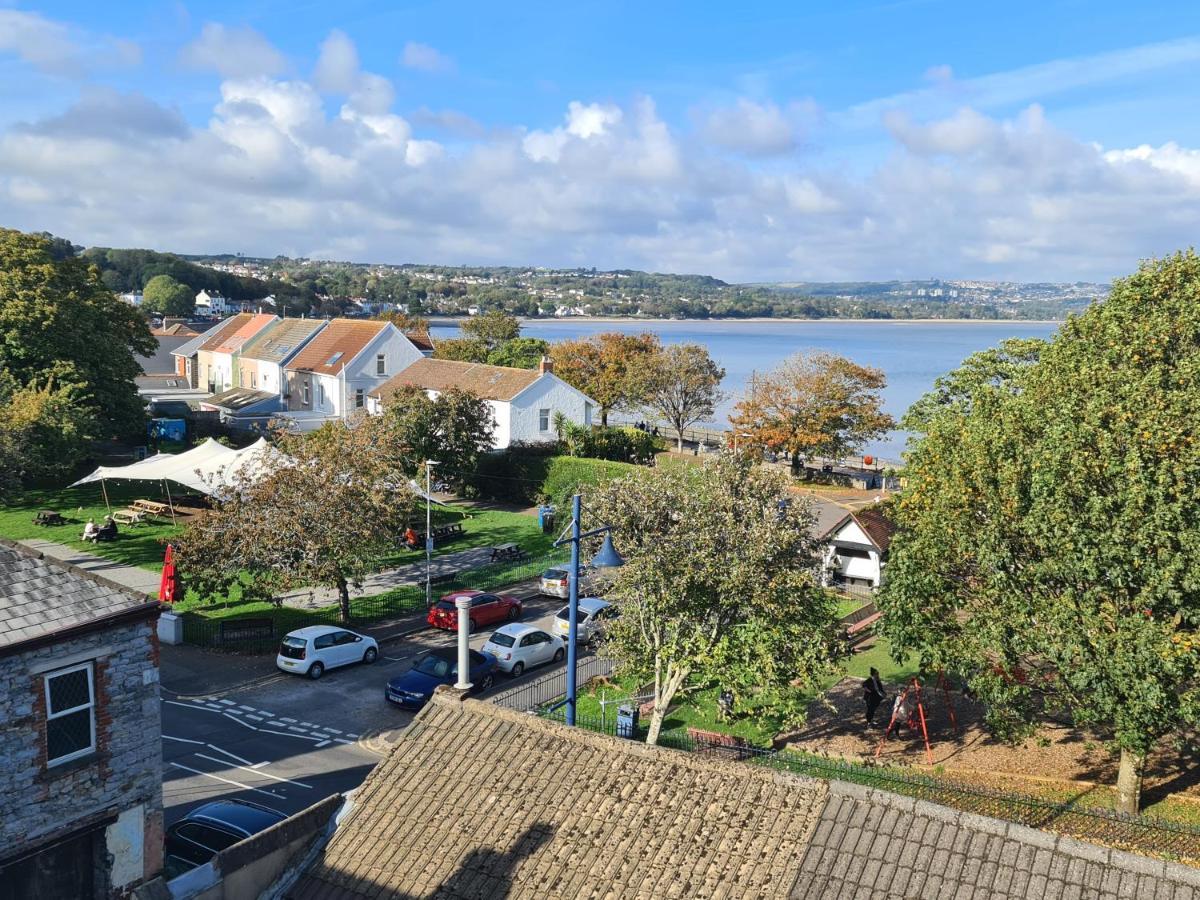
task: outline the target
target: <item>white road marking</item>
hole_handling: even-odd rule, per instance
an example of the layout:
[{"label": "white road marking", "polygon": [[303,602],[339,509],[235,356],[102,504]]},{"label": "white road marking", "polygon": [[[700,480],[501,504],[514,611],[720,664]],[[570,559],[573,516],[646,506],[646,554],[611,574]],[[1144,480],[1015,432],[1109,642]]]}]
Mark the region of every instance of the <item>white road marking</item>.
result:
[{"label": "white road marking", "polygon": [[164,734],[162,734],[163,739],[199,745],[205,745],[205,742],[201,741],[177,737]]},{"label": "white road marking", "polygon": [[308,740],[316,742],[320,739],[309,735],[291,733],[282,731],[278,731],[269,729],[255,728],[254,730],[264,733],[277,735],[292,738]]},{"label": "white road marking", "polygon": [[353,741],[340,738],[334,738],[333,740],[339,743],[348,745],[354,743]]},{"label": "white road marking", "polygon": [[262,710],[256,710],[259,714],[265,717],[269,718],[273,718],[275,714]]},{"label": "white road marking", "polygon": [[329,740],[325,740],[315,745],[316,750],[317,749],[328,745],[332,742]]},{"label": "white road marking", "polygon": [[176,768],[236,786],[242,789],[260,793],[278,799],[287,799],[282,795],[271,791],[255,788],[245,784],[210,773],[195,769],[178,763],[173,762],[169,764]]},{"label": "white road marking", "polygon": [[219,699],[217,702],[223,705],[231,706],[235,705],[232,701],[225,699]]},{"label": "white road marking", "polygon": [[296,721],[294,718],[280,717],[280,720],[287,723],[295,723]]},{"label": "white road marking", "polygon": [[311,789],[311,786],[301,782],[292,780],[260,769],[256,769],[252,767],[227,763],[226,761],[200,753],[196,753],[195,756],[223,765],[233,765],[233,767],[264,776],[280,782],[291,784],[306,789]]},{"label": "white road marking", "polygon": [[264,761],[253,765],[249,767],[252,769],[258,769],[265,766],[269,764],[269,761]]},{"label": "white road marking", "polygon": [[251,765],[249,761],[229,751],[210,743],[205,745],[215,751],[223,754],[248,766]]},{"label": "white road marking", "polygon": [[264,717],[248,714],[247,713],[246,718],[252,721],[259,722],[264,722]]},{"label": "white road marking", "polygon": [[248,712],[255,712],[255,708],[248,706],[239,704],[238,709]]},{"label": "white road marking", "polygon": [[238,723],[240,725],[251,730],[258,730],[253,726],[234,715],[224,712],[221,714],[227,718]]}]

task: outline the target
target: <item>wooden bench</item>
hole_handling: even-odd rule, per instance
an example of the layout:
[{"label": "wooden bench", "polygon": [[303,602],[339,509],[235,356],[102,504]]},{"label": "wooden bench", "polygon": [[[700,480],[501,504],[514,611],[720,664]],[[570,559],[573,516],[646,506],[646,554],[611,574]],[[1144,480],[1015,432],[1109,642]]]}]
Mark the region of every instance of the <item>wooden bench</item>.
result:
[{"label": "wooden bench", "polygon": [[268,640],[274,638],[274,621],[269,618],[246,618],[244,619],[228,620],[219,622],[218,639],[222,645],[232,643],[261,640]]},{"label": "wooden bench", "polygon": [[[431,533],[435,547],[453,540],[467,536],[462,524],[456,523],[433,528]],[[426,532],[417,532],[416,537],[416,543],[405,542],[406,545],[413,549],[419,549],[424,546],[426,538]]]},{"label": "wooden bench", "polygon": [[743,759],[750,755],[750,747],[744,739],[723,733],[707,731],[689,727],[686,731],[688,736],[694,744],[693,752],[718,755],[724,758]]},{"label": "wooden bench", "polygon": [[524,560],[528,554],[518,545],[514,543],[503,544],[492,549],[490,558],[492,562],[509,562]]},{"label": "wooden bench", "polygon": [[435,585],[447,583],[453,581],[457,578],[459,573],[455,572],[448,572],[430,577],[430,585]]},{"label": "wooden bench", "polygon": [[51,526],[67,524],[67,520],[58,512],[51,510],[39,510],[35,515],[33,519],[33,524],[41,526]]},{"label": "wooden bench", "polygon": [[866,604],[842,619],[843,632],[851,647],[860,642],[870,635],[875,624],[881,619],[883,615],[874,602]]},{"label": "wooden bench", "polygon": [[164,503],[143,499],[138,499],[133,502],[130,508],[143,513],[161,517],[167,517],[171,515],[171,507]]},{"label": "wooden bench", "polygon": [[125,509],[116,511],[111,515],[117,523],[129,526],[138,525],[144,523],[146,513],[144,511],[132,507]]}]

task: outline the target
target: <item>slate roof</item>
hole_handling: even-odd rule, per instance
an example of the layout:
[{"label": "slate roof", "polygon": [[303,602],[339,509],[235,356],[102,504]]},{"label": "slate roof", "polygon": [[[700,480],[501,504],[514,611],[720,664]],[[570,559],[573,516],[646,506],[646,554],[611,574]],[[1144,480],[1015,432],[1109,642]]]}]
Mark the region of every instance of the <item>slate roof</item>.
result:
[{"label": "slate roof", "polygon": [[422,358],[411,364],[373,392],[371,396],[386,399],[402,387],[414,385],[427,390],[445,391],[456,387],[487,400],[508,402],[539,379],[540,373],[536,370],[430,358]]},{"label": "slate roof", "polygon": [[[389,322],[378,320],[355,320],[337,318],[331,320],[287,365],[288,370],[309,371],[317,374],[338,375],[342,369],[360,354],[371,341],[385,329],[391,327]],[[329,362],[336,357],[336,362]]]},{"label": "slate roof", "polygon": [[234,331],[227,331],[222,334],[219,341],[214,344],[206,343],[201,349],[222,353],[231,353],[239,351],[246,342],[278,320],[273,314],[267,314],[263,313],[251,314],[242,313],[234,318],[240,318],[244,316],[245,320]]},{"label": "slate roof", "polygon": [[1077,841],[1071,838],[851,784],[834,782],[801,863],[801,872],[792,889],[791,900],[839,900],[850,897],[887,899],[976,897],[995,900],[1087,898],[1091,899],[1200,900],[1200,870]]},{"label": "slate roof", "polygon": [[45,560],[39,553],[8,541],[1,541],[0,549],[0,648],[41,637],[121,611],[144,606],[150,598],[122,589],[117,585],[73,567]]},{"label": "slate roof", "polygon": [[789,898],[793,900],[992,898],[1200,900],[1200,870],[1087,844],[1077,840],[852,784],[818,781],[743,762],[725,761],[603,736],[473,700],[442,687],[353,796],[350,809],[327,845],[286,895],[293,900],[340,898],[625,898]]},{"label": "slate roof", "polygon": [[710,759],[566,727],[478,701],[460,701],[454,693],[440,690],[354,795],[353,808],[324,850],[288,895],[296,900],[356,897],[509,898],[783,896],[796,876],[807,837],[827,790],[825,784],[735,762]]},{"label": "slate roof", "polygon": [[174,356],[179,352],[179,348],[192,339],[181,335],[160,334],[155,336],[156,350],[149,356],[139,356],[138,360],[145,374],[166,374],[175,372],[175,361]]},{"label": "slate roof", "polygon": [[194,356],[207,343],[217,338],[228,329],[236,327],[235,320],[239,317],[233,316],[220,322],[173,350],[171,355],[189,357]]},{"label": "slate roof", "polygon": [[283,362],[305,341],[327,324],[322,319],[300,319],[292,318],[280,321],[275,325],[261,332],[248,341],[243,347],[240,354],[242,358],[278,363]]}]

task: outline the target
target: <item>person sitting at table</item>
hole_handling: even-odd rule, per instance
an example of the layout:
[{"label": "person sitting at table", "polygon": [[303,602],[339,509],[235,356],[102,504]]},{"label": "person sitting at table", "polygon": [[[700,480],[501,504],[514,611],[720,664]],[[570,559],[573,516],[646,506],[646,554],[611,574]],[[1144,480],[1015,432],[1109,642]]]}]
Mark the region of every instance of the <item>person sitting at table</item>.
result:
[{"label": "person sitting at table", "polygon": [[96,532],[96,539],[108,541],[116,538],[118,531],[117,524],[111,515],[107,515],[103,524]]},{"label": "person sitting at table", "polygon": [[85,541],[96,542],[98,530],[94,518],[89,518],[84,528],[82,536],[82,540]]},{"label": "person sitting at table", "polygon": [[418,545],[418,535],[410,524],[404,534],[404,542],[411,548],[415,549]]}]

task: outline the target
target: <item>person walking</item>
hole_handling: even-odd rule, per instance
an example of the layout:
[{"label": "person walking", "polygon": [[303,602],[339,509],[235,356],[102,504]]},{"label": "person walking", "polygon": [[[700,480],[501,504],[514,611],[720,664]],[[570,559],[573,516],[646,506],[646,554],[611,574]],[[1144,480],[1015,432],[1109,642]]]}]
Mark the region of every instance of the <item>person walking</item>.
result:
[{"label": "person walking", "polygon": [[875,713],[886,697],[886,692],[879,673],[875,667],[871,667],[869,677],[863,683],[863,697],[866,709],[866,724],[868,728],[873,727]]}]

